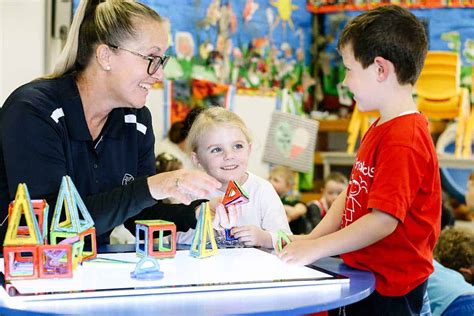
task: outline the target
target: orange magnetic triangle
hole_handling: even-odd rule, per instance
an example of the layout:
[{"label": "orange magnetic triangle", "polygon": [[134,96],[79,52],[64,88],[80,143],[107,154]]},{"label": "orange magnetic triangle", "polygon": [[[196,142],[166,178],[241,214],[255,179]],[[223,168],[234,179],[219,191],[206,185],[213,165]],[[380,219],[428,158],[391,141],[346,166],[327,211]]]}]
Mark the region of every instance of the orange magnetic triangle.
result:
[{"label": "orange magnetic triangle", "polygon": [[[18,186],[9,220],[5,238],[3,245],[6,246],[33,245],[38,245],[43,243],[43,238],[40,232],[39,226],[33,211],[33,208],[26,184],[20,183]],[[20,221],[23,214],[25,218],[28,235],[18,234]]]},{"label": "orange magnetic triangle", "polygon": [[248,201],[248,195],[243,188],[239,185],[237,181],[231,180],[229,183],[222,201],[222,204],[227,207],[229,205],[236,204],[240,204],[247,203]]}]

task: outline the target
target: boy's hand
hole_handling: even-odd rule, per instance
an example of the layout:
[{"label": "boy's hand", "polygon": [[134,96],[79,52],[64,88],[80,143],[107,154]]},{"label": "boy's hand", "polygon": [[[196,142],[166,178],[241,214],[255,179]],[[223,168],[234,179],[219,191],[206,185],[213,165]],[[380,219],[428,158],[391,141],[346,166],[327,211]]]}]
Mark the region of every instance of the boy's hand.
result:
[{"label": "boy's hand", "polygon": [[314,240],[292,239],[292,242],[284,247],[281,252],[277,252],[277,256],[283,261],[290,264],[302,265],[306,265],[314,262],[319,259],[317,254],[315,242]]},{"label": "boy's hand", "polygon": [[248,225],[246,226],[234,227],[231,231],[235,238],[238,238],[239,242],[243,243],[246,246],[256,246],[267,247],[272,243],[270,234],[259,227],[254,225]]}]

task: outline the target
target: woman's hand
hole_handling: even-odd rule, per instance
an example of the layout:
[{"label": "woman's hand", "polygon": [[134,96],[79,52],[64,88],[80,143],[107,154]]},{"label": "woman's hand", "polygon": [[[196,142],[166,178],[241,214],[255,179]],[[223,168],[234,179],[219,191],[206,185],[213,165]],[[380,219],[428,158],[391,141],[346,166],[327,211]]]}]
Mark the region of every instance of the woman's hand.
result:
[{"label": "woman's hand", "polygon": [[183,203],[188,204],[197,199],[203,199],[208,198],[211,194],[221,187],[221,183],[212,177],[201,171],[181,169],[179,170],[162,173],[149,177],[147,181],[150,193],[154,199],[159,200],[171,197],[177,199]]}]

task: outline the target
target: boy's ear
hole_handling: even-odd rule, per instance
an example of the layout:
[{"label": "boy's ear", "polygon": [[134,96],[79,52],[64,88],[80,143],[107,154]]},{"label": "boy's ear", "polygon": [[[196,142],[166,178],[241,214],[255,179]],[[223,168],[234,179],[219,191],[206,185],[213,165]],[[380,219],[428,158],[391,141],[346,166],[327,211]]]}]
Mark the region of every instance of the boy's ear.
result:
[{"label": "boy's ear", "polygon": [[191,160],[195,167],[200,167],[200,164],[198,160],[197,155],[195,152],[191,152],[191,155],[190,153]]},{"label": "boy's ear", "polygon": [[392,63],[388,60],[382,57],[378,56],[374,59],[374,63],[377,74],[376,74],[378,81],[384,81],[390,74],[394,69]]}]

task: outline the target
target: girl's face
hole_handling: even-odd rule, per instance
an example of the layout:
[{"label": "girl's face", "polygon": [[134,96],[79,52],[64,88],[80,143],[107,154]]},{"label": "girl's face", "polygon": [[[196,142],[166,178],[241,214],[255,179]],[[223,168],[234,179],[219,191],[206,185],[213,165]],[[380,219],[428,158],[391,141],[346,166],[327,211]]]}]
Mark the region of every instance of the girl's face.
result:
[{"label": "girl's face", "polygon": [[193,152],[191,155],[193,162],[204,169],[207,173],[221,182],[223,188],[226,188],[230,180],[236,180],[239,184],[243,184],[247,178],[247,168],[251,147],[241,129],[235,127],[223,125],[217,125],[206,131],[198,142],[197,147],[197,152]]},{"label": "girl's face", "polygon": [[121,43],[120,47],[127,50],[116,49],[112,53],[112,58],[110,63],[111,69],[109,72],[114,77],[110,79],[111,85],[109,91],[113,92],[117,106],[123,107],[140,108],[145,105],[147,96],[150,90],[155,83],[162,80],[163,76],[163,68],[161,65],[155,74],[149,75],[147,71],[149,61],[138,55],[131,53],[130,51],[146,56],[155,57],[164,55],[168,47],[168,33],[164,24],[156,21],[146,21],[136,26],[138,37]]},{"label": "girl's face", "polygon": [[334,181],[333,180],[329,180],[326,184],[323,190],[323,194],[327,202],[329,208],[332,204],[342,191],[346,189],[346,184]]}]

